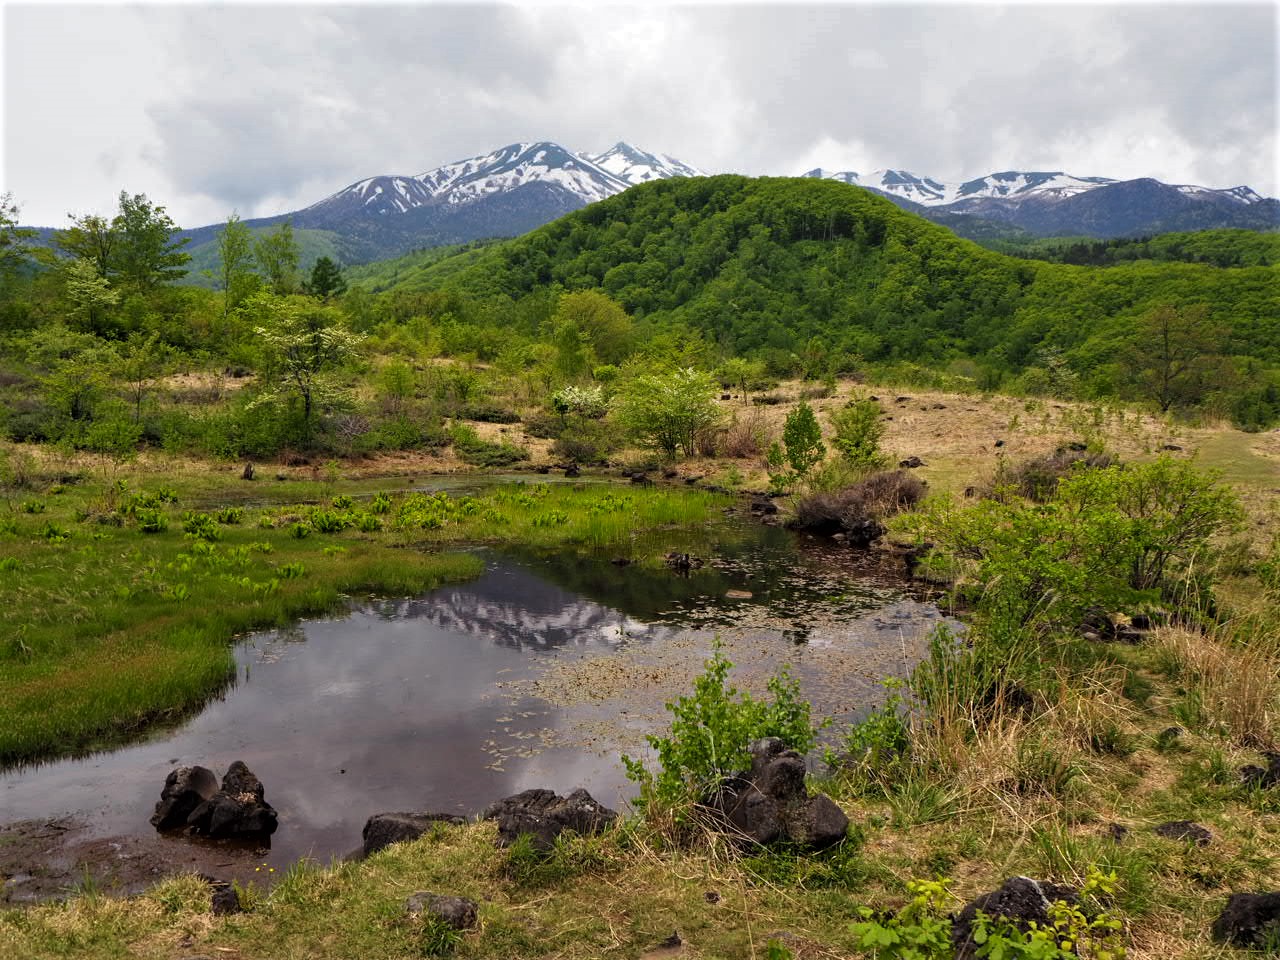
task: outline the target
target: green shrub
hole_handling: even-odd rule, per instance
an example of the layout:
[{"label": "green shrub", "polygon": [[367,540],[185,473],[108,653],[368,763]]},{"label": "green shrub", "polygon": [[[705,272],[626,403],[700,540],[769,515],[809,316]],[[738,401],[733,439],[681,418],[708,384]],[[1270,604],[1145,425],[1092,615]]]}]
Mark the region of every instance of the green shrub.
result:
[{"label": "green shrub", "polygon": [[599,464],[605,462],[609,454],[617,449],[617,431],[606,422],[574,419],[562,430],[552,446],[551,451],[553,455],[564,460],[584,464]]},{"label": "green shrub", "polygon": [[822,442],[821,428],[811,407],[807,402],[801,402],[787,417],[784,425],[783,438],[786,460],[796,477],[803,478],[825,455],[825,448]]},{"label": "green shrub", "polygon": [[1099,604],[1110,610],[1141,607],[1158,591],[1168,602],[1199,600],[1208,588],[1204,578],[1214,556],[1212,541],[1217,535],[1238,528],[1243,513],[1235,495],[1212,474],[1201,474],[1188,464],[1164,458],[1150,463],[1075,470],[1060,482],[1053,498],[1043,505],[1018,498],[982,501],[964,509],[938,501],[906,524],[959,564],[973,588],[973,598],[989,639],[1016,634],[1035,624],[1074,625],[1085,608]]},{"label": "green shrub", "polygon": [[21,502],[20,508],[24,513],[31,514],[39,514],[45,512],[46,505],[43,501],[35,499],[28,499]]},{"label": "green shrub", "polygon": [[880,417],[882,412],[878,402],[869,400],[850,400],[847,405],[829,414],[834,433],[832,444],[846,463],[859,469],[880,469],[886,464],[887,458],[881,451],[879,446],[884,430]]},{"label": "green shrub", "polygon": [[647,741],[658,753],[659,770],[655,775],[639,761],[623,756],[628,778],[640,784],[644,799],[673,807],[706,799],[725,778],[750,767],[750,742],[763,737],[780,737],[790,748],[806,753],[815,743],[816,733],[810,722],[810,705],[799,697],[799,684],[785,669],[767,682],[771,700],[756,700],[725,682],[732,665],[717,647],[712,657],[705,662],[705,672],[694,680],[694,692],[666,705],[673,718],[669,737],[647,736]]},{"label": "green shrub", "polygon": [[506,466],[529,459],[530,455],[527,449],[505,440],[495,443],[481,439],[474,429],[465,425],[456,425],[450,430],[454,449],[461,460],[471,465],[489,468]]},{"label": "green shrub", "polygon": [[827,761],[829,765],[841,768],[852,775],[878,781],[890,775],[910,748],[910,729],[902,698],[896,691],[902,683],[890,681],[885,684],[891,691],[884,704],[871,710],[862,720],[852,724],[843,739],[844,757],[828,752]]},{"label": "green shrub", "polygon": [[[1043,925],[1031,920],[1023,930],[1008,920],[978,911],[970,927],[976,957],[998,960],[1073,960],[1084,956],[1095,960],[1123,960],[1127,952],[1123,940],[1123,923],[1107,906],[1114,901],[1116,873],[1104,874],[1092,868],[1076,904],[1059,899],[1049,905],[1049,922]],[[957,955],[952,940],[953,917],[950,907],[949,880],[908,882],[911,901],[893,914],[882,914],[864,906],[859,912],[863,919],[851,925],[856,947],[876,960],[951,960]]]},{"label": "green shrub", "polygon": [[691,368],[684,368],[665,373],[639,372],[625,380],[620,386],[617,397],[617,419],[623,430],[642,444],[658,450],[668,459],[674,459],[681,450],[687,456],[694,455],[697,435],[720,422],[724,415],[716,403],[717,387],[709,375]]}]

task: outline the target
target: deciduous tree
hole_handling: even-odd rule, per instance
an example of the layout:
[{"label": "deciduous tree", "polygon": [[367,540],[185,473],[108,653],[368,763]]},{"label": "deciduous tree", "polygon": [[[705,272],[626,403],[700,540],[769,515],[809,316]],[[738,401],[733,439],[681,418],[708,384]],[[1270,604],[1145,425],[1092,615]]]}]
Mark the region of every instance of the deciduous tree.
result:
[{"label": "deciduous tree", "polygon": [[1154,309],[1139,322],[1127,350],[1127,361],[1138,389],[1166,412],[1174,405],[1192,404],[1201,399],[1210,387],[1214,372],[1222,368],[1221,347],[1225,338],[1225,330],[1210,319],[1208,305],[1202,304],[1179,307],[1166,304]]},{"label": "deciduous tree", "polygon": [[288,295],[298,290],[298,274],[299,252],[290,221],[285,221],[273,232],[258,236],[254,243],[254,254],[260,272],[270,286],[272,292],[278,295]]},{"label": "deciduous tree", "polygon": [[668,373],[650,373],[633,376],[621,385],[617,399],[617,415],[623,427],[639,441],[656,448],[672,459],[682,450],[686,455],[693,455],[699,432],[715,425],[722,417],[722,412],[715,402],[716,385],[707,373],[684,367]]},{"label": "deciduous tree", "polygon": [[259,279],[252,269],[254,260],[252,232],[236,214],[231,214],[218,237],[219,266],[218,281],[224,295],[224,319],[257,289]]},{"label": "deciduous tree", "polygon": [[295,398],[301,403],[305,435],[309,438],[315,412],[318,407],[336,402],[344,395],[333,374],[355,356],[363,337],[346,329],[337,313],[300,297],[280,297],[263,292],[250,299],[244,309],[258,321],[255,331],[266,357],[266,377],[268,385],[257,402],[275,402]]}]

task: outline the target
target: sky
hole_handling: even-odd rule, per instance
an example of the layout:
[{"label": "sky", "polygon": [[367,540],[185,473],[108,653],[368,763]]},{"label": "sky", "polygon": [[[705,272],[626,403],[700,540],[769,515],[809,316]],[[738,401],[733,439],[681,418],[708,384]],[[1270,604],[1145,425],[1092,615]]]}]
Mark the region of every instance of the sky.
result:
[{"label": "sky", "polygon": [[367,175],[418,173],[517,141],[554,140],[575,151],[601,152],[619,140],[674,156],[709,172],[794,175],[815,167],[863,172],[891,166],[951,182],[1013,168],[1227,187],[1246,183],[1269,197],[1280,193],[1277,147],[1277,3],[875,4],[516,5],[375,4],[28,4],[5,0],[3,8],[3,156],[0,191],[12,191],[26,224],[62,226],[69,213],[112,213],[119,190],[146,193],[184,227],[297,210]]}]

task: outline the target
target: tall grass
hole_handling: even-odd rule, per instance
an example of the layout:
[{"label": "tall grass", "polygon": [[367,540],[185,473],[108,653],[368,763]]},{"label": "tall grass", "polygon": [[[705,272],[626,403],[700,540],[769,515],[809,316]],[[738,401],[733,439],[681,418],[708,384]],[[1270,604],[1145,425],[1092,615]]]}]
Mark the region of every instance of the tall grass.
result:
[{"label": "tall grass", "polygon": [[1280,658],[1277,654],[1275,637],[1233,624],[1226,624],[1204,632],[1180,627],[1162,628],[1156,632],[1157,651],[1167,672],[1197,701],[1203,722],[1219,727],[1237,746],[1273,749],[1280,745]]}]

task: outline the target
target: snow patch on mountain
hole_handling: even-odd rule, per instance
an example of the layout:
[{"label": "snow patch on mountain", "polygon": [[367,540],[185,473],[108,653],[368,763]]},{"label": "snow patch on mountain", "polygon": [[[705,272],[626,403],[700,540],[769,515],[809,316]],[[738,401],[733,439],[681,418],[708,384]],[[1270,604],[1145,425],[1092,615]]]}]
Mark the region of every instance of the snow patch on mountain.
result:
[{"label": "snow patch on mountain", "polygon": [[[901,170],[880,170],[864,175],[849,171],[836,172],[817,167],[801,176],[835,180],[872,189],[930,207],[957,205],[957,209],[964,209],[966,201],[997,199],[1021,200],[1034,198],[1044,201],[1062,200],[1118,181],[1112,178],[1092,176],[1080,177],[1060,171],[1003,171],[958,183],[949,183]],[[1247,186],[1220,189],[1193,185],[1176,185],[1175,189],[1187,195],[1214,196],[1245,204],[1259,203],[1265,199]]]},{"label": "snow patch on mountain", "polygon": [[598,155],[581,155],[584,159],[632,185],[659,179],[704,176],[704,172],[668,155],[650,153],[620,141],[607,151]]},{"label": "snow patch on mountain", "polygon": [[391,215],[430,205],[463,205],[535,183],[548,185],[573,197],[582,204],[596,202],[620,192],[637,183],[677,176],[701,176],[703,172],[668,155],[650,153],[622,142],[599,156],[571,152],[559,144],[547,141],[514,143],[488,154],[452,162],[414,176],[382,176],[363,179],[307,208],[358,209],[365,213]]}]

